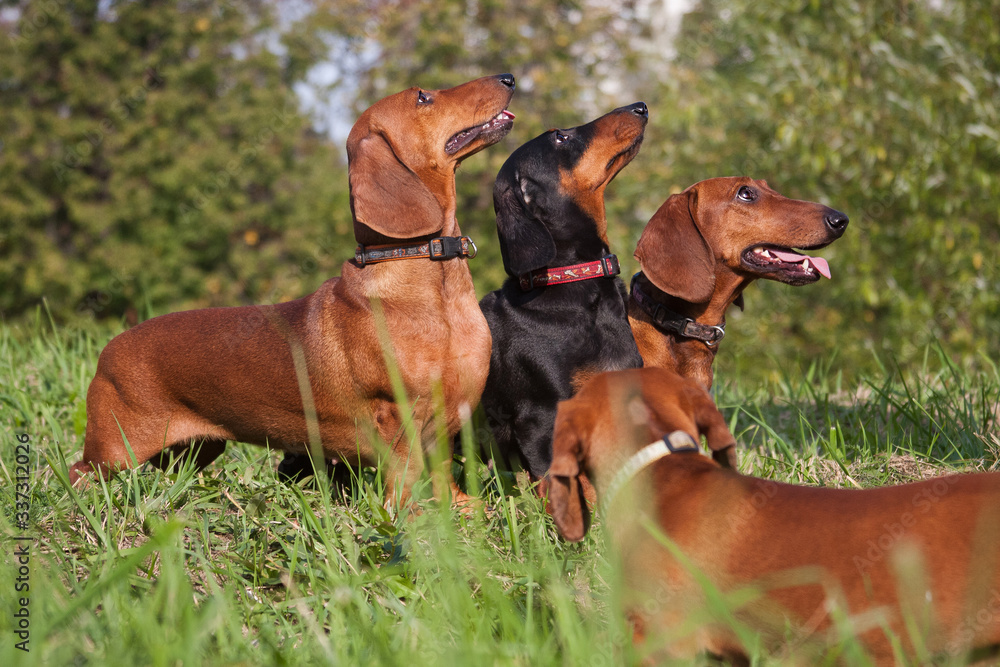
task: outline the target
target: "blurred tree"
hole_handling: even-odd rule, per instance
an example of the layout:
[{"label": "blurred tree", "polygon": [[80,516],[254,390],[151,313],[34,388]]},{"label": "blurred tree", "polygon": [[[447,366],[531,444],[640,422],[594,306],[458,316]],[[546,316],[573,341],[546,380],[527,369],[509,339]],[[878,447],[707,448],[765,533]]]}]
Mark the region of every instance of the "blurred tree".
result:
[{"label": "blurred tree", "polygon": [[[839,349],[838,369],[871,367],[874,353],[910,365],[920,362],[927,345],[938,340],[956,357],[972,363],[981,353],[995,361],[1000,357],[1000,206],[1000,3],[892,1],[828,3],[810,1],[704,0],[684,19],[670,76],[650,100],[664,111],[653,116],[644,153],[661,168],[648,171],[643,189],[655,207],[665,189],[673,191],[713,175],[745,174],[764,179],[788,196],[823,201],[850,214],[852,222],[844,238],[820,254],[832,260],[834,281],[797,289],[761,281],[747,295],[748,311],[735,326],[720,362],[759,376],[762,358],[809,360]],[[772,376],[782,370],[771,362]]]},{"label": "blurred tree", "polygon": [[315,39],[294,30],[278,33],[272,4],[256,1],[236,3],[199,1],[101,2],[94,0],[8,2],[0,42],[0,269],[0,312],[14,316],[46,297],[58,317],[77,312],[116,317],[144,306],[157,312],[193,306],[283,300],[310,290],[352,253],[345,169],[337,151],[311,131],[291,87],[316,56]]}]

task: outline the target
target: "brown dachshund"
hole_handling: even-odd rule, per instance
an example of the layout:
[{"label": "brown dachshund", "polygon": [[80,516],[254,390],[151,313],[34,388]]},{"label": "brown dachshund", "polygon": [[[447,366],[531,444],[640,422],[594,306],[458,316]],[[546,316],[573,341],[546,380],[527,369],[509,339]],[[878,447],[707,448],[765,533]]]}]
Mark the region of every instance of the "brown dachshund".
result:
[{"label": "brown dachshund", "polygon": [[[389,494],[405,501],[424,466],[423,450],[435,443],[435,404],[442,406],[443,429],[452,436],[459,431],[461,416],[480,401],[489,365],[492,338],[478,305],[466,258],[474,253],[472,242],[461,234],[456,218],[455,170],[463,159],[500,140],[511,128],[513,115],[506,110],[514,90],[514,77],[508,74],[481,78],[446,90],[409,89],[379,101],[361,115],[348,137],[350,193],[358,249],[354,260],[343,263],[341,277],[328,280],[312,295],[279,305],[205,309],[169,314],[149,320],[115,337],[104,349],[88,393],[84,459],[71,467],[71,482],[90,469],[113,470],[157,460],[165,448],[183,449],[200,441],[199,465],[207,464],[222,452],[229,439],[300,453],[320,443],[325,458],[369,465],[384,460]],[[396,363],[410,405],[397,405],[387,363]]]},{"label": "brown dachshund", "polygon": [[667,368],[712,387],[712,363],[725,329],[725,312],[733,302],[743,308],[743,290],[759,277],[798,286],[831,276],[827,261],[793,252],[791,248],[816,249],[827,245],[842,236],[850,219],[845,214],[817,203],[789,199],[772,190],[765,182],[742,177],[705,179],[670,198],[654,214],[640,238],[635,254],[642,270],[633,278],[629,307],[630,322],[645,365]]},{"label": "brown dachshund", "polygon": [[[836,633],[848,627],[877,664],[891,665],[899,659],[884,628],[901,640],[901,652],[924,661],[931,655],[966,656],[1000,646],[1000,473],[954,475],[903,485],[865,490],[850,490],[797,486],[741,475],[698,453],[696,443],[703,434],[718,461],[729,463],[734,439],[703,387],[662,368],[646,368],[597,375],[573,398],[560,404],[555,427],[549,492],[550,511],[563,537],[579,541],[587,530],[588,510],[580,492],[580,475],[588,475],[609,513],[603,518],[622,561],[626,606],[637,640],[662,657],[690,657],[703,650],[738,661],[749,653],[734,626],[763,641],[762,647],[804,654],[838,638]],[[711,590],[729,597],[730,618],[706,605]]]}]

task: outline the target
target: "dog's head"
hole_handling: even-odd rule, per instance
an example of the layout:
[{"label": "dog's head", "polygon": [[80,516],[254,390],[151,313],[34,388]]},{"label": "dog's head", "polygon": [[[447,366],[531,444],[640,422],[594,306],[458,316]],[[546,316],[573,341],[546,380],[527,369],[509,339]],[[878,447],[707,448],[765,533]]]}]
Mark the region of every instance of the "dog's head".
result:
[{"label": "dog's head", "polygon": [[347,142],[351,207],[359,242],[371,242],[368,228],[383,236],[402,239],[429,235],[441,229],[455,208],[455,170],[463,159],[501,140],[511,130],[514,115],[506,110],[514,91],[514,78],[510,73],[477,79],[450,89],[430,90],[411,88],[378,101],[363,113],[351,130]]},{"label": "dog's head", "polygon": [[743,177],[726,177],[702,181],[669,198],[652,217],[640,238],[635,254],[644,273],[655,286],[667,293],[693,303],[705,303],[710,301],[720,272],[729,272],[747,283],[760,277],[795,285],[815,283],[822,276],[831,277],[826,260],[801,254],[792,249],[813,250],[824,247],[842,236],[849,221],[846,215],[822,204],[786,198],[769,187],[766,182]]},{"label": "dog's head", "polygon": [[607,248],[604,188],[638,154],[648,117],[648,108],[641,102],[617,109],[585,125],[563,130],[550,130],[521,146],[508,159],[499,171],[494,190],[494,201],[500,245],[505,268],[510,275],[517,276],[549,265],[557,257],[557,248],[572,246],[582,255],[594,259]]},{"label": "dog's head", "polygon": [[562,536],[569,541],[581,541],[589,527],[590,513],[584,496],[581,476],[586,475],[597,487],[599,499],[607,489],[608,484],[629,458],[646,445],[676,431],[688,434],[697,442],[704,436],[716,463],[726,468],[736,469],[735,441],[722,416],[705,389],[699,384],[662,368],[650,367],[600,374],[587,383],[576,396],[559,404],[554,428],[552,462],[548,475],[548,508]]}]

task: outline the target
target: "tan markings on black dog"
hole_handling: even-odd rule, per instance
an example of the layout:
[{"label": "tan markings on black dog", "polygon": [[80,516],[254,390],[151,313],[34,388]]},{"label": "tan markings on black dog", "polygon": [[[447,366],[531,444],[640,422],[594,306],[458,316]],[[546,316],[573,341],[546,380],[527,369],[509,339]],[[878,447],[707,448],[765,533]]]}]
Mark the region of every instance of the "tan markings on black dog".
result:
[{"label": "tan markings on black dog", "polygon": [[594,121],[595,132],[591,149],[570,167],[560,167],[560,187],[567,193],[571,193],[578,206],[596,223],[599,235],[607,244],[607,223],[604,196],[605,188],[624,167],[638,154],[644,135],[644,127],[636,123],[622,124],[617,117],[608,115]]}]

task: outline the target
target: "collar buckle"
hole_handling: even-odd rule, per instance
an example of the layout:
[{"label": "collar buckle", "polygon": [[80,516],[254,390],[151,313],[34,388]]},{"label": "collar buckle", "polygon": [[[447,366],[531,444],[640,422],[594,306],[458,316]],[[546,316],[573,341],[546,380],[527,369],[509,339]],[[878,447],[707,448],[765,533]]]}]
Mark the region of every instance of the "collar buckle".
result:
[{"label": "collar buckle", "polygon": [[700,340],[710,347],[714,347],[722,340],[725,335],[724,325],[703,325],[694,321],[690,318],[685,318],[681,323],[679,327],[679,333],[683,336]]},{"label": "collar buckle", "polygon": [[457,257],[467,257],[471,259],[478,254],[478,250],[471,238],[467,236],[453,237],[444,236],[432,238],[428,243],[429,258],[433,261],[441,261]]},{"label": "collar buckle", "polygon": [[461,239],[457,237],[437,237],[430,239],[428,245],[429,259],[433,261],[442,261],[451,257],[458,256],[461,252],[462,248]]},{"label": "collar buckle", "polygon": [[725,331],[724,326],[720,325],[713,325],[708,328],[713,329],[713,338],[710,340],[705,340],[706,345],[710,347],[714,347],[723,339],[725,335]]},{"label": "collar buckle", "polygon": [[620,264],[616,255],[610,254],[601,258],[601,262],[604,272],[605,277],[612,278],[620,274]]},{"label": "collar buckle", "polygon": [[641,272],[637,272],[633,277],[630,284],[630,293],[642,310],[652,319],[654,324],[663,331],[683,337],[702,341],[709,347],[714,347],[725,337],[725,321],[717,325],[708,325],[699,323],[691,318],[685,317],[674,312],[654,299],[639,286],[637,279]]}]

